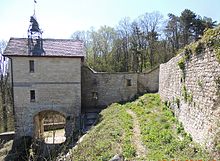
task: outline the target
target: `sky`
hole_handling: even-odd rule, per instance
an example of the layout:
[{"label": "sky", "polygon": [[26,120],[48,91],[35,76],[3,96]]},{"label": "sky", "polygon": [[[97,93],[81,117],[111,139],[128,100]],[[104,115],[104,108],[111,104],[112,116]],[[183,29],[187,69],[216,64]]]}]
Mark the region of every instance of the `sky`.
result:
[{"label": "sky", "polygon": [[[220,12],[219,8],[220,4],[220,0],[36,0],[35,9],[37,19],[41,29],[43,30],[43,38],[55,38],[68,39],[75,31],[88,30],[92,27],[96,29],[105,25],[113,27],[117,26],[120,20],[126,17],[130,17],[133,20],[147,12],[159,11],[164,17],[164,19],[168,19],[167,14],[172,13],[179,16],[184,9],[188,9],[203,17],[203,16],[210,17],[220,23]],[[27,37],[27,31],[30,23],[29,21],[34,12],[34,0],[0,0],[0,40],[4,40],[8,41],[10,37]]]}]

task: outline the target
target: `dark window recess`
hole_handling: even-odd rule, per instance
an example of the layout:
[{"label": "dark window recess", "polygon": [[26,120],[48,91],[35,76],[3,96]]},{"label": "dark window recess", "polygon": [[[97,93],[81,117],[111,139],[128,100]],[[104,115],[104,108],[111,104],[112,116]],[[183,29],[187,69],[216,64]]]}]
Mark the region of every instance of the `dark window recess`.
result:
[{"label": "dark window recess", "polygon": [[34,61],[32,60],[30,60],[29,63],[30,72],[34,72]]},{"label": "dark window recess", "polygon": [[92,92],[92,98],[97,100],[98,98],[98,93],[96,92]]},{"label": "dark window recess", "polygon": [[35,90],[30,90],[30,101],[33,102],[35,101]]},{"label": "dark window recess", "polygon": [[131,86],[131,79],[127,79],[127,84],[126,82],[127,86]]}]

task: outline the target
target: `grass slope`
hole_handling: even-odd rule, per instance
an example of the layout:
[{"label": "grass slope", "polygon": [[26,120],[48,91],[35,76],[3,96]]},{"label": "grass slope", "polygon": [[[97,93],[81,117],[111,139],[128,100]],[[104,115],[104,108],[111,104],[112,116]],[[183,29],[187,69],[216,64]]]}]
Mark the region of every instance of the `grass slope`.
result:
[{"label": "grass slope", "polygon": [[199,146],[194,143],[189,135],[184,132],[182,125],[178,122],[169,108],[162,104],[158,94],[146,94],[135,101],[124,105],[114,104],[102,111],[100,121],[88,134],[83,141],[79,144],[77,148],[72,151],[71,156],[72,156],[71,160],[110,160],[114,155],[119,154],[124,156],[126,160],[137,160],[135,147],[132,145],[133,127],[133,121],[130,115],[126,111],[128,108],[135,112],[138,118],[140,124],[142,139],[142,141],[147,150],[147,156],[142,160],[160,160],[164,159],[193,160],[209,160],[208,156]]},{"label": "grass slope", "polygon": [[101,116],[98,124],[94,127],[92,129],[85,138],[78,146],[78,148],[73,151],[71,156],[71,160],[83,160],[81,161],[89,160],[93,161],[94,160],[108,160],[112,158],[116,154],[121,154],[127,158],[132,159],[135,155],[135,149],[131,143],[132,133],[133,135],[132,127],[133,123],[130,115],[126,113],[125,108],[121,105],[116,103],[101,112]]}]

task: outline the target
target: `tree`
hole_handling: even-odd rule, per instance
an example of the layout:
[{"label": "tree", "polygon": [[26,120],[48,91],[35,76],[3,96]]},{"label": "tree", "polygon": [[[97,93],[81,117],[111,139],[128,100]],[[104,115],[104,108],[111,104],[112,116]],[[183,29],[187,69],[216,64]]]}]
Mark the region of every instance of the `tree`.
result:
[{"label": "tree", "polygon": [[87,65],[98,71],[103,71],[110,72],[114,71],[127,72],[131,71],[138,72],[142,72],[146,70],[151,69],[163,62],[166,62],[175,55],[178,50],[188,44],[199,39],[204,32],[206,28],[213,28],[217,22],[210,18],[204,17],[203,18],[186,8],[179,17],[171,13],[168,15],[169,19],[164,23],[162,15],[158,12],[146,13],[132,21],[127,17],[120,21],[116,28],[105,26],[103,26],[96,30],[92,28],[88,31],[77,31],[71,36],[75,40],[84,40],[86,52],[87,53],[86,60]]},{"label": "tree", "polygon": [[180,19],[180,23],[182,32],[183,40],[183,46],[184,46],[188,44],[189,44],[190,40],[191,33],[194,31],[192,31],[193,29],[193,22],[195,21],[196,15],[195,13],[188,9],[185,9],[181,14]]},{"label": "tree", "polygon": [[[115,64],[113,57],[114,57],[114,43],[116,39],[116,33],[115,29],[107,26],[103,26],[97,31],[96,31],[93,29],[90,30],[92,31],[87,31],[86,38],[86,42],[87,64],[93,68],[98,71],[113,71],[113,67],[114,68],[111,64]],[[78,33],[74,34],[73,38],[77,38],[76,34]]]},{"label": "tree", "polygon": [[7,107],[8,99],[7,97],[10,97],[10,89],[8,85],[8,78],[9,76],[7,72],[7,61],[2,55],[7,43],[5,41],[1,40],[0,43],[0,97],[0,107],[2,111],[3,130],[4,131],[8,131],[8,114],[7,116],[8,111]]},{"label": "tree", "polygon": [[[131,59],[130,49],[131,41],[131,30],[132,32],[130,18],[126,17],[127,18],[122,19],[119,23],[116,30],[117,30],[118,39],[120,43],[120,45],[118,45],[118,49],[120,48],[121,53],[120,55],[123,55],[121,56],[122,64],[122,71],[129,72],[127,71],[131,70],[131,63],[130,65]],[[119,56],[119,52],[118,54]]]},{"label": "tree", "polygon": [[170,43],[172,47],[172,52],[174,53],[178,50],[180,46],[179,44],[180,30],[180,22],[179,17],[171,13],[168,14],[169,19],[167,23],[166,27],[164,31],[167,38],[168,43]]},{"label": "tree", "polygon": [[132,59],[132,71],[139,72],[141,72],[143,70],[142,66],[142,62],[143,50],[141,40],[142,42],[143,33],[140,29],[140,27],[139,27],[137,22],[134,21],[132,24],[132,28],[131,43]]},{"label": "tree", "polygon": [[212,28],[216,26],[216,21],[212,21],[212,19],[207,17],[200,18],[202,17],[198,15],[195,19],[193,23],[193,27],[195,40],[198,40],[204,33],[205,29]]},{"label": "tree", "polygon": [[163,16],[158,12],[154,12],[150,13],[146,13],[142,16],[140,18],[140,24],[142,29],[145,34],[146,44],[148,57],[149,59],[150,66],[152,69],[154,65],[158,63],[155,62],[155,57],[157,52],[156,51],[157,42],[159,34],[160,28],[162,22]]}]

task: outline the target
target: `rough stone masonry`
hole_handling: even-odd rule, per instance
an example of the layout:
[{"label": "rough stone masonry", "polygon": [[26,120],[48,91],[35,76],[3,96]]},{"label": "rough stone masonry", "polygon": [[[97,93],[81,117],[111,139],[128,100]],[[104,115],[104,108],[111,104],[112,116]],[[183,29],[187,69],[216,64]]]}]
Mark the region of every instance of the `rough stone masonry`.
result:
[{"label": "rough stone masonry", "polygon": [[[213,149],[219,145],[220,116],[220,95],[219,91],[220,85],[220,65],[216,55],[217,55],[217,51],[213,47],[209,47],[205,44],[202,48],[200,42],[192,44],[191,48],[185,48],[185,51],[173,58],[168,62],[160,65],[159,84],[159,92],[161,99],[170,103],[170,107],[174,110],[176,116],[182,123],[186,131],[191,134],[192,138],[197,142],[201,144],[206,146],[209,150]],[[197,53],[193,52],[193,44],[196,49]],[[197,49],[200,49],[197,47],[201,47],[201,51]]]}]

